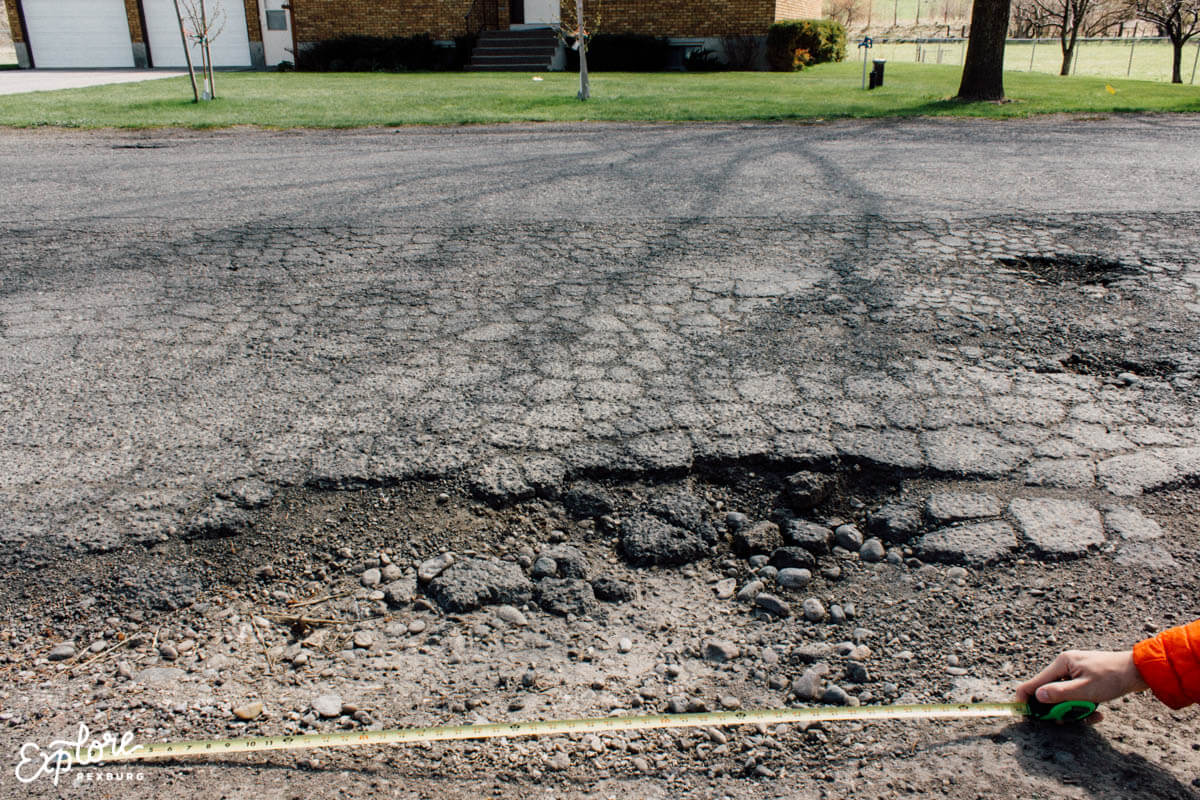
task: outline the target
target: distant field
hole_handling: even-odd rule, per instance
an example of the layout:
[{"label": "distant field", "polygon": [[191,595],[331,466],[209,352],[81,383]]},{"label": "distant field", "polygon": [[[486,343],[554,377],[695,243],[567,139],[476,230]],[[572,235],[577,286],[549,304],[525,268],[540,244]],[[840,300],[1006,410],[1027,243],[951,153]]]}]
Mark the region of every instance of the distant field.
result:
[{"label": "distant field", "polygon": [[[1074,75],[1109,78],[1125,78],[1130,65],[1131,41],[1115,39],[1101,42],[1083,42],[1079,43]],[[943,44],[889,43],[879,42],[870,52],[870,58],[884,58],[892,62],[961,65],[964,49],[961,41]],[[1035,46],[1029,42],[1011,43],[1006,47],[1005,66],[1006,71],[1030,71],[1032,56],[1032,72],[1058,74],[1062,57],[1058,39],[1040,40]],[[1170,81],[1172,49],[1168,43],[1139,41],[1132,47],[1133,59],[1128,78],[1140,80]],[[1198,44],[1189,43],[1184,49],[1183,82],[1189,82]],[[862,58],[851,43],[849,58]],[[1200,83],[1200,70],[1196,79]]]},{"label": "distant field", "polygon": [[[902,26],[950,24],[957,34],[961,26],[969,22],[971,6],[969,0],[854,0],[855,13],[851,29],[865,27],[869,15],[871,31],[879,31],[895,24]],[[826,15],[832,13],[834,4],[844,8],[848,0],[838,0],[834,3],[826,3]]]}]

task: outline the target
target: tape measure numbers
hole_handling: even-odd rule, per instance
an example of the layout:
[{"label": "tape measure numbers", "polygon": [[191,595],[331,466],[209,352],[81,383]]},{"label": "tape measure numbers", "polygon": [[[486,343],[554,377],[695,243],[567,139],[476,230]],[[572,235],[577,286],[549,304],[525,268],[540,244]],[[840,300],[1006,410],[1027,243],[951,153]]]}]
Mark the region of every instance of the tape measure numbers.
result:
[{"label": "tape measure numbers", "polygon": [[[762,724],[767,725],[829,721],[859,721],[1014,717],[1056,721],[1079,721],[1097,709],[1094,703],[1074,701],[1053,705],[1031,702],[897,705],[841,707],[792,708],[514,722],[282,736],[268,736],[142,744],[128,749],[112,746],[79,763],[103,763],[161,758],[369,745],[410,744],[440,741],[523,737]],[[67,755],[67,763],[75,762]]]}]

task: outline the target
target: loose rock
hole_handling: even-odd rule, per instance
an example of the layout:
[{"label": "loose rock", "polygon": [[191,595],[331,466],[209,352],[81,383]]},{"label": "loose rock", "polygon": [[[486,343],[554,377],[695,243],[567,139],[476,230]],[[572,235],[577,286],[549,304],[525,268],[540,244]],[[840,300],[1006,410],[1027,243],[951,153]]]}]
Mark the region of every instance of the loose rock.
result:
[{"label": "loose rock", "polygon": [[868,527],[871,532],[888,543],[897,544],[906,542],[920,532],[922,521],[922,509],[915,501],[899,501],[886,504],[868,516]]},{"label": "loose rock", "polygon": [[455,554],[451,552],[447,552],[425,561],[418,566],[418,579],[423,583],[427,583],[435,579],[446,569],[455,562]]},{"label": "loose rock", "polygon": [[703,653],[706,660],[718,663],[724,663],[736,659],[740,656],[740,648],[735,644],[731,642],[723,640],[707,640],[704,644]]},{"label": "loose rock", "polygon": [[780,570],[791,568],[803,568],[810,569],[816,566],[816,560],[810,551],[798,546],[776,548],[771,556],[770,564]]},{"label": "loose rock", "polygon": [[829,497],[836,485],[836,479],[830,475],[808,471],[800,471],[786,478],[786,488],[788,499],[793,509],[799,511],[806,511],[819,505]]},{"label": "loose rock", "polygon": [[764,585],[761,580],[752,580],[743,587],[736,595],[737,600],[744,602],[753,602],[756,596],[763,591]]},{"label": "loose rock", "polygon": [[776,581],[778,585],[784,588],[794,590],[801,589],[807,586],[812,580],[812,574],[808,569],[786,568],[780,570],[776,577]]},{"label": "loose rock", "polygon": [[258,718],[263,712],[264,708],[263,703],[259,701],[249,703],[239,706],[233,709],[232,713],[238,719],[244,721],[248,721]]},{"label": "loose rock", "polygon": [[604,602],[615,603],[629,602],[636,598],[636,589],[631,583],[610,577],[603,576],[593,580],[591,583],[594,594],[597,599]]},{"label": "loose rock", "polygon": [[592,615],[597,609],[597,602],[591,585],[583,580],[572,578],[545,578],[536,585],[535,596],[539,606],[548,612],[561,616],[572,614],[579,616]]},{"label": "loose rock", "polygon": [[342,714],[343,703],[342,699],[339,695],[330,693],[321,695],[316,698],[312,701],[312,710],[319,716],[323,718],[336,718]]},{"label": "loose rock", "polygon": [[856,551],[863,545],[863,535],[855,525],[851,524],[845,524],[836,528],[834,535],[834,541],[835,545],[850,551]]},{"label": "loose rock", "polygon": [[74,643],[63,643],[54,647],[46,657],[51,661],[60,661],[67,660],[74,657],[77,653]]},{"label": "loose rock", "polygon": [[426,591],[444,611],[456,613],[475,609],[484,605],[495,604],[519,605],[530,601],[532,597],[532,585],[517,564],[493,559],[484,559],[469,557],[451,564],[427,585]]},{"label": "loose rock", "polygon": [[767,612],[780,617],[788,617],[792,614],[790,608],[786,602],[774,595],[765,592],[758,594],[755,598],[755,604]]},{"label": "loose rock", "polygon": [[786,542],[800,547],[818,556],[828,554],[833,537],[833,531],[815,523],[797,519],[791,519],[786,522],[783,529],[783,535]]},{"label": "loose rock", "polygon": [[826,610],[823,603],[817,597],[809,597],[804,600],[802,606],[804,618],[813,622],[818,622],[824,620],[826,616]]},{"label": "loose rock", "polygon": [[710,551],[709,546],[695,533],[667,523],[655,516],[648,514],[637,514],[623,521],[620,528],[620,541],[622,553],[630,563],[636,566],[671,565],[685,564],[700,559]]},{"label": "loose rock", "polygon": [[774,523],[769,521],[761,521],[740,529],[732,535],[732,545],[734,552],[743,557],[748,557],[758,554],[769,554],[781,546],[783,542],[779,527]]}]

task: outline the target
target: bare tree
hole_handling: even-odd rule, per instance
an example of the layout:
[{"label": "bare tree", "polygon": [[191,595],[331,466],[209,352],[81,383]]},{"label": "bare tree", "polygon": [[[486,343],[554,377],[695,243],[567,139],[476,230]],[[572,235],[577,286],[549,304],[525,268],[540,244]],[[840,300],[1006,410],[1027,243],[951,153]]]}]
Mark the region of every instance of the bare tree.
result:
[{"label": "bare tree", "polygon": [[[580,86],[577,98],[582,101],[590,99],[590,86],[586,56],[588,44],[591,37],[585,24],[583,0],[575,0],[575,12],[576,16],[574,33],[575,41],[572,47],[578,51],[580,66]],[[571,28],[568,20],[564,19],[559,35],[563,40]],[[599,20],[593,20],[594,26],[598,26]]]},{"label": "bare tree", "polygon": [[1049,24],[1042,3],[1037,0],[1013,0],[1011,12],[1010,33],[1016,38],[1039,38],[1042,32],[1048,28]]},{"label": "bare tree", "polygon": [[868,3],[863,0],[826,0],[824,7],[825,15],[840,22],[847,28],[851,28],[857,20],[866,15]]},{"label": "bare tree", "polygon": [[[185,30],[186,36],[191,38],[199,47],[205,84],[205,99],[215,98],[215,83],[211,52],[211,42],[219,36],[223,30],[227,19],[223,9],[222,0],[177,0],[182,13],[181,18],[181,30],[185,23],[190,26],[190,30]],[[191,61],[189,52],[188,57],[189,65]]]},{"label": "bare tree", "polygon": [[1200,0],[1132,0],[1129,9],[1135,17],[1157,26],[1162,34],[1168,38],[1173,48],[1172,83],[1182,83],[1182,74],[1181,65],[1183,48],[1187,41],[1200,32]]},{"label": "bare tree", "polygon": [[1044,16],[1058,31],[1062,56],[1060,75],[1069,75],[1080,29],[1085,19],[1092,13],[1094,0],[1033,0],[1044,12]]},{"label": "bare tree", "polygon": [[972,11],[970,31],[962,76],[957,98],[966,102],[985,101],[999,101],[1004,99],[1003,78],[1003,61],[1010,15],[1011,0],[974,0]]}]

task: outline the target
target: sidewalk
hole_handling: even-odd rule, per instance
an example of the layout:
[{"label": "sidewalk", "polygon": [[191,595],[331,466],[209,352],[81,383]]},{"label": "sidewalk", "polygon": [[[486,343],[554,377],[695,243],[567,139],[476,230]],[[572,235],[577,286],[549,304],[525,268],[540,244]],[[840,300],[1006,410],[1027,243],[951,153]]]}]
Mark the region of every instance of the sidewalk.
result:
[{"label": "sidewalk", "polygon": [[179,70],[137,69],[115,70],[35,70],[0,70],[0,95],[86,87],[99,85],[145,81],[186,75],[186,71]]}]

